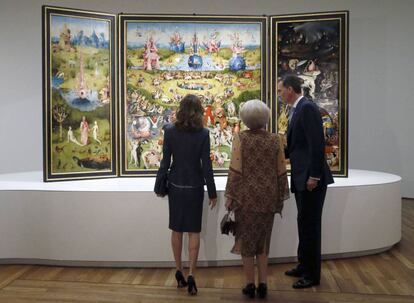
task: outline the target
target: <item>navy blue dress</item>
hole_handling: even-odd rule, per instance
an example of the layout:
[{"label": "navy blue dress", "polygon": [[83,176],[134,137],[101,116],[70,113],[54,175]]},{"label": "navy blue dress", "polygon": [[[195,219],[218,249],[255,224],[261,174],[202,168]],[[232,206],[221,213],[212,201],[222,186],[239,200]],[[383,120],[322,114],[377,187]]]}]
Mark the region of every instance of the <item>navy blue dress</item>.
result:
[{"label": "navy blue dress", "polygon": [[200,232],[201,228],[204,194],[204,184],[206,184],[208,192],[209,198],[217,198],[213,174],[212,165],[210,157],[210,144],[209,131],[205,128],[195,131],[180,131],[173,125],[168,125],[165,127],[163,149],[163,158],[157,174],[154,191],[157,193],[163,179],[165,175],[169,173],[169,190],[168,194],[169,206],[169,228],[174,231],[181,232]]}]

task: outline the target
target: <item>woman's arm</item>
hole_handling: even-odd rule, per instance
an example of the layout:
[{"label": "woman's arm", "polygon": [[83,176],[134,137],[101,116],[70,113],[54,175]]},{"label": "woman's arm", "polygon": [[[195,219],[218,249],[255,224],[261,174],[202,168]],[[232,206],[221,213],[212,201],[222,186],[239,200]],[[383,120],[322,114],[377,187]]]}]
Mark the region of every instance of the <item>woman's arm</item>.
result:
[{"label": "woman's arm", "polygon": [[233,138],[231,159],[226,188],[225,197],[226,195],[226,209],[234,209],[241,205],[241,201],[242,173],[242,155],[240,138],[238,134],[235,134]]},{"label": "woman's arm", "polygon": [[163,152],[162,159],[160,165],[160,167],[157,173],[154,189],[154,191],[158,196],[158,194],[162,195],[162,189],[164,186],[165,178],[167,178],[168,171],[170,167],[171,161],[171,153],[172,153],[171,149],[169,145],[169,132],[165,129],[163,144]]},{"label": "woman's arm", "polygon": [[285,160],[283,144],[282,144],[280,139],[277,139],[278,148],[277,149],[277,166],[278,188],[278,203],[282,205],[281,206],[280,211],[283,206],[283,201],[288,199],[290,196],[288,181],[286,165],[286,160]]},{"label": "woman's arm", "polygon": [[216,188],[215,185],[213,172],[211,160],[210,155],[210,139],[208,131],[203,141],[201,158],[202,164],[203,176],[205,180],[207,186],[208,194],[210,199],[214,199],[217,198]]}]

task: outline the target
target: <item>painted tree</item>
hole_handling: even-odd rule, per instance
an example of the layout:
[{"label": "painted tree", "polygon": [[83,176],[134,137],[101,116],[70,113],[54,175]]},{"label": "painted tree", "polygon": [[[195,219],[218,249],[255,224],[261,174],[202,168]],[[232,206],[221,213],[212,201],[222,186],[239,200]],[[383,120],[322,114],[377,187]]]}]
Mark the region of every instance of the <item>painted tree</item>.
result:
[{"label": "painted tree", "polygon": [[61,142],[63,139],[63,123],[64,121],[68,116],[70,112],[68,108],[66,106],[62,105],[54,105],[53,108],[52,112],[53,114],[53,118],[58,122],[59,126],[59,138]]}]

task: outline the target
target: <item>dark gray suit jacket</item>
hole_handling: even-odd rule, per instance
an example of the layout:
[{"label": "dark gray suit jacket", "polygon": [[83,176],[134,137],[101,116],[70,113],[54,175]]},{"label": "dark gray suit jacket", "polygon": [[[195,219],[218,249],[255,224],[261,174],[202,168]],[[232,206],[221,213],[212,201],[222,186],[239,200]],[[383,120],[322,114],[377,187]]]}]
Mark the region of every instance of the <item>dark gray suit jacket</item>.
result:
[{"label": "dark gray suit jacket", "polygon": [[166,126],[164,130],[163,157],[157,175],[154,192],[156,193],[164,176],[169,172],[169,181],[179,186],[190,186],[197,187],[207,185],[209,198],[215,198],[217,197],[210,155],[210,142],[209,131],[204,128],[198,131],[191,132],[179,130],[172,124]]},{"label": "dark gray suit jacket", "polygon": [[290,159],[291,167],[291,188],[293,192],[306,190],[306,183],[310,175],[320,179],[317,186],[325,186],[334,182],[329,167],[326,162],[325,157],[325,143],[321,116],[318,108],[316,104],[303,97],[298,103],[288,128],[286,157]]}]

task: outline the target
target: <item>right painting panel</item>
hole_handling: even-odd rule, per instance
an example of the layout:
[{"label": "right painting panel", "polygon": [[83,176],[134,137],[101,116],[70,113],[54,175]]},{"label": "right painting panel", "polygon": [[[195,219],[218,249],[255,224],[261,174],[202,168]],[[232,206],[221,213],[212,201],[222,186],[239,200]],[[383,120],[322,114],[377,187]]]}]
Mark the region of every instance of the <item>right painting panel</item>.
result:
[{"label": "right painting panel", "polygon": [[303,79],[303,94],[318,105],[322,118],[326,144],[325,149],[326,158],[332,172],[336,176],[347,177],[348,172],[348,28],[348,11],[335,12],[271,16],[271,74],[270,81],[273,115],[277,118],[272,120],[272,128],[279,133],[286,143],[286,138],[289,108],[280,99],[277,93],[277,83],[279,79],[288,74],[294,74]]}]

